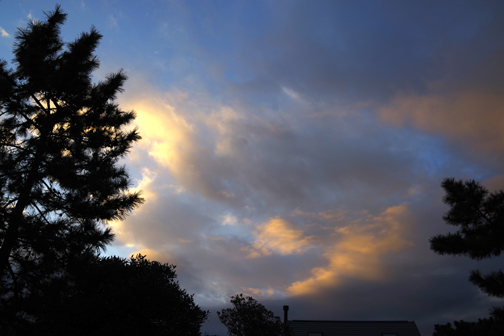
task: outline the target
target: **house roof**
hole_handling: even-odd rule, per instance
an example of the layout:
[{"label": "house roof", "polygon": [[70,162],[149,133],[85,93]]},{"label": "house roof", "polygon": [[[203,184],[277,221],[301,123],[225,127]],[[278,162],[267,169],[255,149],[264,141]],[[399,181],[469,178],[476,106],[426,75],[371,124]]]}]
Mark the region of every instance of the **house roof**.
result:
[{"label": "house roof", "polygon": [[307,336],[311,333],[321,333],[321,336],[381,336],[390,334],[400,336],[421,336],[414,321],[331,321],[309,320],[291,320],[287,322],[292,327],[295,336]]}]

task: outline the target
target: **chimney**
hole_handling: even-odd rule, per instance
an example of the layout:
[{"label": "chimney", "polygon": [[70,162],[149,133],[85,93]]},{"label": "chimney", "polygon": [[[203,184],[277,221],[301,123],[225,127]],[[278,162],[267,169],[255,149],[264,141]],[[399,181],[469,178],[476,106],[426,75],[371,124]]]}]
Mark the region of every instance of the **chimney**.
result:
[{"label": "chimney", "polygon": [[283,307],[284,313],[284,324],[286,324],[288,320],[288,313],[289,307],[288,305],[284,305]]}]

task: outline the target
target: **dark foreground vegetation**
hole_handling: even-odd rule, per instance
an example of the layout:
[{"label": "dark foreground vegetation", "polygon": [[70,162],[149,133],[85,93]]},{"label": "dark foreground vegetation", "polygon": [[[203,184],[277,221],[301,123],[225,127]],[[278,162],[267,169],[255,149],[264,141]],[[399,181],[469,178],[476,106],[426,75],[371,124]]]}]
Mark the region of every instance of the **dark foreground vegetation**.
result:
[{"label": "dark foreground vegetation", "polygon": [[136,129],[125,129],[135,117],[134,111],[122,111],[114,101],[123,88],[126,77],[122,71],[108,75],[106,79],[98,83],[92,83],[92,73],[100,64],[94,52],[102,36],[93,28],[70,43],[63,43],[59,30],[67,17],[59,7],[47,14],[45,21],[31,21],[25,29],[18,29],[14,49],[14,69],[9,69],[6,61],[0,59],[0,335],[200,335],[199,328],[209,314],[194,304],[193,297],[180,288],[176,280],[174,266],[151,261],[140,255],[128,259],[100,257],[100,253],[113,239],[113,234],[107,225],[108,221],[122,219],[143,201],[139,194],[129,192],[130,180],[128,173],[118,162],[140,138]]},{"label": "dark foreground vegetation", "polygon": [[228,329],[228,334],[235,336],[253,336],[257,335],[266,336],[291,336],[292,332],[287,324],[282,323],[279,317],[275,316],[273,312],[266,309],[265,307],[250,296],[244,297],[242,293],[237,295],[232,296],[230,301],[234,308],[221,309],[223,310],[217,313],[219,319]]},{"label": "dark foreground vegetation", "polygon": [[[443,218],[447,224],[459,227],[458,232],[432,237],[430,241],[432,250],[442,255],[463,255],[478,260],[499,256],[504,249],[504,191],[500,191],[492,193],[475,181],[457,181],[453,179],[445,179],[442,184],[446,194],[443,201],[451,207],[449,211]],[[434,336],[478,336],[482,335],[495,336],[504,335],[504,307],[495,307],[490,312],[491,318],[480,319],[476,322],[455,321],[453,326],[449,323],[445,325],[436,325]],[[469,280],[487,294],[494,297],[504,298],[504,273],[500,270],[483,275],[477,270],[473,270],[470,275]]]},{"label": "dark foreground vegetation", "polygon": [[12,311],[23,312],[24,316],[36,317],[35,321],[17,317],[16,335],[170,335],[199,335],[201,325],[209,314],[195,305],[192,296],[180,287],[176,280],[175,266],[151,261],[140,255],[127,259],[113,257],[81,256],[69,262],[60,276],[40,285],[37,291],[19,301],[19,308]]}]

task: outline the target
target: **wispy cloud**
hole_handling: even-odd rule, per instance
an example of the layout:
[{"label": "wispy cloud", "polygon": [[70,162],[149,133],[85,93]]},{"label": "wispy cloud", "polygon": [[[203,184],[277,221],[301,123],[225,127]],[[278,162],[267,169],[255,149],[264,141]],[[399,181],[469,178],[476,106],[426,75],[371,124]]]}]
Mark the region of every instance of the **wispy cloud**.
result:
[{"label": "wispy cloud", "polygon": [[114,16],[110,15],[109,18],[110,26],[114,28],[119,28],[118,19]]},{"label": "wispy cloud", "polygon": [[0,35],[3,37],[8,37],[10,36],[1,26],[0,28]]}]

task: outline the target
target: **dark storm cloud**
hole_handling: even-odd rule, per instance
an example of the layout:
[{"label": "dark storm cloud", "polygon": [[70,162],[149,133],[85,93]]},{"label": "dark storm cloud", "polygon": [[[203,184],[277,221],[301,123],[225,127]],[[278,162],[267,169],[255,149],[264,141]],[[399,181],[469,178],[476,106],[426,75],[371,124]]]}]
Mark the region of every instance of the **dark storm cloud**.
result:
[{"label": "dark storm cloud", "polygon": [[[283,86],[290,87],[307,99],[314,100],[334,101],[377,100],[382,102],[392,96],[398,90],[425,91],[429,83],[447,76],[460,76],[485,63],[503,45],[499,33],[502,29],[502,21],[499,16],[499,3],[493,2],[493,6],[476,2],[410,3],[357,1],[347,2],[319,2],[312,4],[296,1],[270,3],[268,8],[277,14],[265,23],[269,29],[256,32],[253,37],[247,36],[245,46],[237,42],[245,36],[244,28],[227,31],[228,37],[239,49],[230,50],[235,61],[223,64],[224,73],[240,74],[249,80],[232,80],[234,89],[252,94],[259,91],[264,95],[277,95]],[[488,83],[488,78],[484,77],[483,82]],[[221,19],[228,21],[233,18]]]}]

